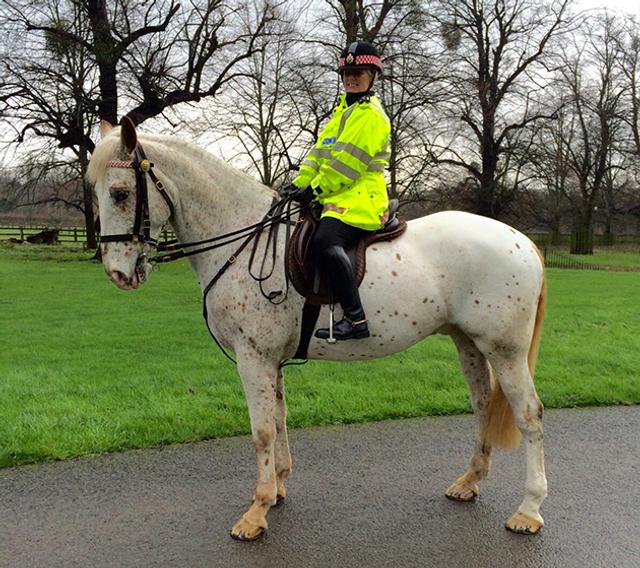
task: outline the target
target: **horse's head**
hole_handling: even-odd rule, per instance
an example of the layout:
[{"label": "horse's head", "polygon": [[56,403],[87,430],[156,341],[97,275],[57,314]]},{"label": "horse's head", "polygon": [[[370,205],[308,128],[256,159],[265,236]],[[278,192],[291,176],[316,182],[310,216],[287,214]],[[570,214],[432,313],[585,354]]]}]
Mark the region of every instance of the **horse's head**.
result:
[{"label": "horse's head", "polygon": [[147,278],[152,270],[147,255],[155,246],[162,229],[172,214],[172,204],[162,182],[150,168],[152,164],[147,160],[138,138],[134,124],[126,118],[119,129],[104,123],[101,129],[103,137],[93,153],[88,170],[88,178],[95,186],[100,218],[102,257],[104,268],[111,280],[121,289],[135,289]]}]

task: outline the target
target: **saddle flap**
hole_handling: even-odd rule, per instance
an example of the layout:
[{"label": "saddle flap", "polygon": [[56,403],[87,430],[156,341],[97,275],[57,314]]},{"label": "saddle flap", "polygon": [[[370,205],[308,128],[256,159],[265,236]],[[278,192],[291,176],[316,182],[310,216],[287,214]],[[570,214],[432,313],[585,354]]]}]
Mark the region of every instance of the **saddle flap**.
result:
[{"label": "saddle flap", "polygon": [[[286,257],[286,272],[296,291],[306,298],[308,303],[318,305],[329,304],[331,300],[329,293],[328,279],[318,268],[314,258],[310,253],[312,240],[319,224],[318,212],[309,207],[304,218],[300,218],[291,236]],[[367,235],[346,251],[353,265],[358,286],[362,283],[366,269],[366,248],[376,242],[390,241],[403,234],[407,227],[407,222],[395,216],[398,206],[398,200],[391,200],[388,209],[388,219],[383,227],[377,231]]]}]

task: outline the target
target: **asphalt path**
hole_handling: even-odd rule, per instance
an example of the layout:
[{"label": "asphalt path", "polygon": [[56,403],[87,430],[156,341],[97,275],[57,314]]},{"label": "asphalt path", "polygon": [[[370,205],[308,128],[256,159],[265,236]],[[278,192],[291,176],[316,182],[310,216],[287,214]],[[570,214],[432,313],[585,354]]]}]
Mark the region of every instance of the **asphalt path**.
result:
[{"label": "asphalt path", "polygon": [[0,470],[0,567],[63,567],[341,567],[581,567],[640,568],[640,406],[552,411],[545,413],[545,444],[549,494],[542,511],[547,525],[534,537],[509,534],[502,525],[523,499],[524,451],[495,452],[490,477],[482,483],[479,501],[466,505],[445,499],[444,490],[464,470],[472,448],[473,419],[469,416],[415,419],[292,431],[291,440],[294,467],[286,503],[269,513],[270,531],[259,542],[243,543],[232,540],[227,532],[248,505],[255,477],[253,448],[248,437],[243,437]]}]

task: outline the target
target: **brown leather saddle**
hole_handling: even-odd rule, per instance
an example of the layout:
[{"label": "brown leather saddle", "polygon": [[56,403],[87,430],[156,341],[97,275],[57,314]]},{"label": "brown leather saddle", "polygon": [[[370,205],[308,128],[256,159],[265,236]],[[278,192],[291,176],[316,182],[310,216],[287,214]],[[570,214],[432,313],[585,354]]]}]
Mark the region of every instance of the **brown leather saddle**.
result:
[{"label": "brown leather saddle", "polygon": [[[312,240],[320,221],[320,212],[317,208],[309,207],[306,212],[305,216],[300,218],[293,232],[289,242],[286,258],[286,268],[288,276],[294,287],[306,300],[308,304],[317,305],[330,304],[330,298],[327,276],[321,272],[310,252]],[[366,270],[366,248],[376,242],[390,241],[403,234],[407,227],[407,223],[396,216],[398,205],[398,199],[389,201],[388,219],[384,226],[379,230],[368,235],[348,250],[347,253],[354,267],[358,287],[361,283]]]}]

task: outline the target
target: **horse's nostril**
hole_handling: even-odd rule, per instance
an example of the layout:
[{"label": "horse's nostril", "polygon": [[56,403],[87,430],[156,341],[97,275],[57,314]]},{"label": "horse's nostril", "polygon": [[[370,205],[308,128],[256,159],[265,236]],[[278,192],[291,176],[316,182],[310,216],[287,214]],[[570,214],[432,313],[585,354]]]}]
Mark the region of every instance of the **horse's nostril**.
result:
[{"label": "horse's nostril", "polygon": [[120,287],[121,287],[128,284],[128,280],[126,276],[123,272],[117,270],[113,271],[112,271],[109,275],[111,279],[114,283]]}]

